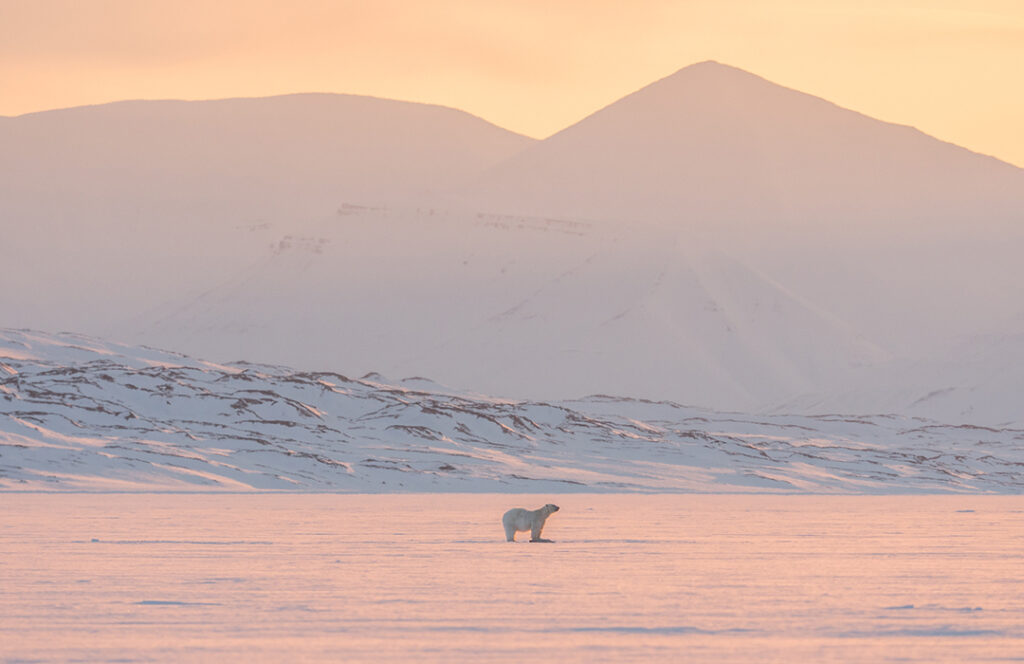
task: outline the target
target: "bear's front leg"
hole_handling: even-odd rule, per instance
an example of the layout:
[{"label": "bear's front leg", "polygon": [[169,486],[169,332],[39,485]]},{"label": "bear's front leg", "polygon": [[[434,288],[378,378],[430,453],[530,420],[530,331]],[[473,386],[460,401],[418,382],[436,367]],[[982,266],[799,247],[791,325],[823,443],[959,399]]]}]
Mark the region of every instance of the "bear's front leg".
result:
[{"label": "bear's front leg", "polygon": [[537,542],[550,543],[553,541],[547,539],[541,538],[541,531],[543,526],[541,525],[540,527],[536,527],[532,528],[531,533],[531,537],[530,542]]}]

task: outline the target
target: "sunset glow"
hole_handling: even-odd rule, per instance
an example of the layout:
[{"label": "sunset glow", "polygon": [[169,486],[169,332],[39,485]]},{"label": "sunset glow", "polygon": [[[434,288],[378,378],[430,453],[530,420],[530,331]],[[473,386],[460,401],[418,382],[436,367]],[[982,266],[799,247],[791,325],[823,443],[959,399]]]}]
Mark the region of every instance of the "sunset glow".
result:
[{"label": "sunset glow", "polygon": [[453,106],[534,138],[547,136],[631,91],[693,62],[716,59],[884,120],[911,125],[940,138],[1024,166],[1024,89],[1019,83],[1024,57],[1024,4],[1010,0],[921,0],[813,2],[809,0],[643,2],[436,1],[432,2],[299,0],[288,3],[106,0],[88,3],[50,0],[29,3],[5,0],[0,6],[0,114],[6,115],[131,98],[216,98],[314,91],[354,93]]},{"label": "sunset glow", "polygon": [[635,662],[901,662],[931,664],[1017,660],[1024,651],[1024,435],[1024,0],[42,0],[0,0],[0,590],[0,662]]}]

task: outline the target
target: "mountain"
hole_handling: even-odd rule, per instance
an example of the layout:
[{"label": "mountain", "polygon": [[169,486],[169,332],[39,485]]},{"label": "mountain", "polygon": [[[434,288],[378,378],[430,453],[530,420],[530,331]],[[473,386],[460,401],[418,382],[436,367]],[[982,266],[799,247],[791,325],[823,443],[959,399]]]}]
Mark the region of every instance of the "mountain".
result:
[{"label": "mountain", "polygon": [[710,246],[766,276],[820,310],[827,311],[891,355],[919,359],[922,353],[938,353],[958,339],[983,332],[1024,311],[1024,271],[1018,258],[1024,247],[1024,170],[931,137],[915,129],[879,121],[721,63],[707,62],[686,67],[621,99],[495,166],[463,191],[465,205],[502,213],[559,216],[570,219],[615,221],[642,235],[651,227],[674,236],[679,245]]},{"label": "mountain", "polygon": [[240,363],[223,366],[149,348],[137,348],[82,336],[0,329],[0,490],[91,491],[241,491],[264,490],[361,492],[558,491],[881,493],[928,492],[1021,492],[1024,482],[1021,430],[951,427],[921,419],[770,416],[755,418],[697,410],[670,403],[596,396],[571,402],[513,401],[448,390],[420,377],[391,383],[376,374],[355,379],[331,372],[300,372],[285,367]]},{"label": "mountain", "polygon": [[1018,219],[1024,202],[1024,170],[937,140],[909,127],[890,124],[841,108],[822,99],[777,85],[743,70],[713,62],[694,64],[624,97],[571,126],[509,158],[475,182],[467,195],[500,211],[620,220],[634,224],[670,224],[697,231],[724,225],[729,231],[774,232],[791,227],[812,231],[852,223],[864,228],[891,230],[898,223],[903,231],[958,221],[962,215]]},{"label": "mountain", "polygon": [[423,195],[431,190],[448,188],[533,142],[461,111],[442,107],[349,95],[301,94],[266,98],[205,101],[131,101],[22,115],[0,121],[0,227],[6,260],[0,262],[0,306],[6,324],[105,332],[137,317],[173,298],[205,289],[249,265],[272,242],[287,234],[289,224],[330,214],[349,205],[371,205]]},{"label": "mountain", "polygon": [[[426,375],[451,386],[512,398],[554,400],[604,393],[748,412],[899,412],[979,424],[1017,422],[1013,400],[985,398],[1013,385],[1014,373],[987,378],[1007,347],[996,340],[1019,333],[1024,304],[1024,171],[900,126],[881,122],[724,65],[702,62],[645,87],[544,141],[527,140],[450,109],[354,97],[320,95],[213,102],[134,102],[4,119],[0,132],[15,149],[0,156],[5,260],[0,262],[2,325],[79,332],[170,348],[223,362],[246,360],[288,365],[300,371]],[[963,353],[963,365],[946,369],[950,352]],[[970,351],[955,351],[966,339],[978,340]]]},{"label": "mountain", "polygon": [[170,210],[182,217],[210,211],[228,215],[236,224],[252,215],[265,218],[281,214],[322,214],[349,200],[368,205],[449,187],[515,153],[533,141],[463,112],[439,106],[339,94],[298,94],[273,97],[193,101],[129,101],[28,114],[6,119],[0,126],[0,192],[5,220],[18,213],[37,221],[60,215],[66,223],[89,224],[88,213],[111,215],[130,214],[135,219]]}]

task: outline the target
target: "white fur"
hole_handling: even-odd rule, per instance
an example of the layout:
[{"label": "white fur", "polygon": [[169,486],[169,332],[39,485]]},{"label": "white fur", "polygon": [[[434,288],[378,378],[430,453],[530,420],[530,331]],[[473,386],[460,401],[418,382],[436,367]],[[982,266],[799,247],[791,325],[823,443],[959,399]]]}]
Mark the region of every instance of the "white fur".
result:
[{"label": "white fur", "polygon": [[514,541],[515,532],[531,531],[531,541],[549,541],[540,539],[541,531],[548,517],[559,509],[558,505],[547,504],[536,510],[528,510],[521,508],[514,508],[507,511],[503,516],[502,521],[507,541]]}]

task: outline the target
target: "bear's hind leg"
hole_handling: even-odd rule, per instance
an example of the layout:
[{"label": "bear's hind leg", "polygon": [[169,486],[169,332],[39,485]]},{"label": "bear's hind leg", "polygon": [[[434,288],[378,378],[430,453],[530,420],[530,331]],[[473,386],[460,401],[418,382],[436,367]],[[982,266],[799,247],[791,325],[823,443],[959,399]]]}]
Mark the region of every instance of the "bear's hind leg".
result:
[{"label": "bear's hind leg", "polygon": [[506,536],[506,540],[510,542],[514,541],[515,532],[516,532],[514,525],[504,525],[504,528]]}]

